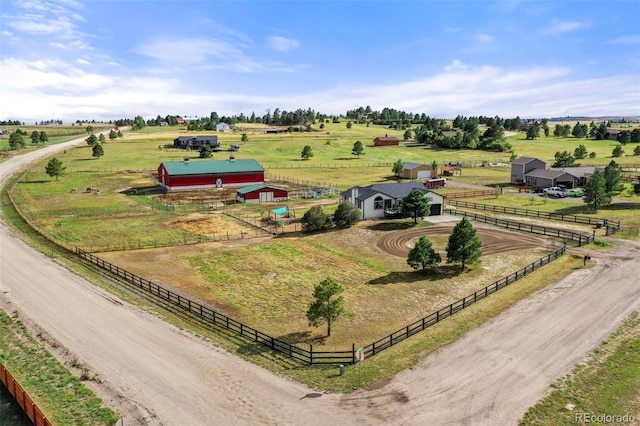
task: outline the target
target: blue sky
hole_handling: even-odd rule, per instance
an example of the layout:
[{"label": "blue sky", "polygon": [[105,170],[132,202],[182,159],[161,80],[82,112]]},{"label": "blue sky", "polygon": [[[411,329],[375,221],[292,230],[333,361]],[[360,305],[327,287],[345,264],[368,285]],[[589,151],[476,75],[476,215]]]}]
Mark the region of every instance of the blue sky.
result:
[{"label": "blue sky", "polygon": [[364,105],[376,110],[386,107],[448,119],[460,114],[531,118],[567,116],[640,115],[640,1],[624,1],[332,1],[148,1],[0,0],[0,118],[29,122],[59,118],[68,123],[79,119],[114,119],[141,115],[147,119],[159,115],[204,116],[215,110],[219,115],[252,114],[263,115],[267,108],[290,110],[307,107],[326,114],[339,114]]}]

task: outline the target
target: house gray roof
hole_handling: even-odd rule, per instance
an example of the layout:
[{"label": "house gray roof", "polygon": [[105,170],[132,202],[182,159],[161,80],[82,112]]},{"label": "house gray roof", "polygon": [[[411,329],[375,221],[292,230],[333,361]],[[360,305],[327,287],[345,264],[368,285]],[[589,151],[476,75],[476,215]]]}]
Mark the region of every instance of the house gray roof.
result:
[{"label": "house gray roof", "polygon": [[584,167],[572,167],[556,168],[552,168],[549,170],[563,171],[572,175],[576,177],[588,177],[594,174],[595,170],[596,171],[604,172],[604,167],[586,166]]},{"label": "house gray roof", "polygon": [[342,193],[343,196],[350,198],[354,190],[358,189],[358,195],[355,199],[362,200],[367,199],[376,194],[381,193],[395,199],[400,199],[409,194],[412,190],[416,189],[420,190],[426,194],[430,192],[421,182],[411,182],[409,183],[401,183],[375,184],[364,187],[353,187]]},{"label": "house gray roof", "polygon": [[207,135],[205,136],[181,136],[175,139],[174,141],[181,141],[179,142],[186,141],[202,141],[217,140],[219,136],[215,135]]},{"label": "house gray roof", "polygon": [[169,174],[173,176],[180,175],[192,175],[215,174],[254,172],[264,172],[264,168],[254,159],[241,159],[237,160],[196,160],[172,162],[163,162],[162,164]]},{"label": "house gray roof", "polygon": [[543,161],[536,158],[526,157],[521,157],[511,161],[511,164],[525,165],[532,161],[538,160],[539,161]]},{"label": "house gray roof", "polygon": [[411,170],[427,165],[425,164],[411,162],[405,162],[404,165],[404,169],[409,170]]},{"label": "house gray roof", "polygon": [[562,170],[542,169],[535,169],[530,172],[525,174],[525,176],[530,177],[546,178],[550,179],[554,179],[564,174],[572,174]]}]

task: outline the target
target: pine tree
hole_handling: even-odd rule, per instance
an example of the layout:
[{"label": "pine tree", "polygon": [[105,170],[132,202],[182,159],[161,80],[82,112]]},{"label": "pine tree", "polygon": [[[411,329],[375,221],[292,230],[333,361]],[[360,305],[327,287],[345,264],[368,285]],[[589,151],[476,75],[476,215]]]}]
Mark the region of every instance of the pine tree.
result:
[{"label": "pine tree", "polygon": [[410,251],[407,259],[407,263],[416,270],[421,267],[423,271],[432,268],[441,262],[441,257],[439,253],[433,249],[431,241],[426,238],[423,234]]},{"label": "pine tree", "polygon": [[446,249],[447,253],[447,263],[457,263],[461,264],[461,269],[464,270],[466,264],[473,264],[479,261],[481,254],[481,248],[482,244],[477,236],[477,234],[471,223],[465,217],[455,226],[449,238]]}]

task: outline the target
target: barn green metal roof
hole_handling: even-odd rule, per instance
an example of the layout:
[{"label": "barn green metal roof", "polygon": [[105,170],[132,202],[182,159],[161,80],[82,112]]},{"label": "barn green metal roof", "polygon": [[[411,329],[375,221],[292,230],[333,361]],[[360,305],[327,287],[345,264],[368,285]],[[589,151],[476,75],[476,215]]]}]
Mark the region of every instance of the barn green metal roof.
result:
[{"label": "barn green metal roof", "polygon": [[171,176],[182,175],[197,175],[208,174],[231,173],[254,172],[263,172],[264,168],[254,159],[237,159],[235,160],[195,160],[171,162],[163,162],[162,164],[167,171]]},{"label": "barn green metal roof", "polygon": [[260,189],[267,188],[275,189],[279,190],[283,190],[285,189],[279,187],[270,185],[262,184],[254,184],[249,186],[241,188],[237,190],[237,193],[243,194],[243,195]]}]

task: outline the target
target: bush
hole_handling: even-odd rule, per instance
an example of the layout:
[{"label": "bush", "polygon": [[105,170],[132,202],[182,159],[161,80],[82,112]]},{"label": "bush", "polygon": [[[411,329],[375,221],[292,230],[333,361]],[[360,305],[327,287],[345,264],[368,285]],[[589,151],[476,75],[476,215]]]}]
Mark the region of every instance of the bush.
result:
[{"label": "bush", "polygon": [[323,230],[327,227],[329,221],[327,216],[323,211],[321,206],[314,206],[306,212],[301,220],[303,232],[315,232]]}]

